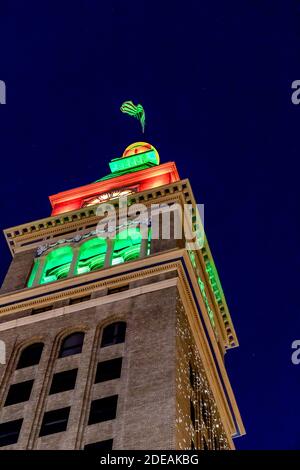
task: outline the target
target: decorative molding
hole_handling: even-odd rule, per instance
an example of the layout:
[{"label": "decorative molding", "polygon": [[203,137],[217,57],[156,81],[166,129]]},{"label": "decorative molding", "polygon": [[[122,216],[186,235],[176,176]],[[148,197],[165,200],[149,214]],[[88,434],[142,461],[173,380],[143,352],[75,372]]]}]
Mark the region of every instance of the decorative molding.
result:
[{"label": "decorative molding", "polygon": [[[125,265],[119,265],[109,268],[113,273],[110,278],[98,281],[95,275],[99,275],[103,274],[103,269],[85,274],[80,276],[85,284],[68,288],[68,283],[72,285],[74,282],[74,278],[65,279],[57,282],[54,284],[60,283],[60,289],[66,284],[66,290],[58,292],[49,292],[50,283],[30,289],[35,290],[37,296],[37,291],[41,290],[40,297],[26,300],[19,295],[22,293],[13,293],[13,295],[5,294],[4,298],[8,301],[9,297],[20,297],[19,302],[11,305],[0,307],[0,316],[33,308],[42,307],[58,301],[68,299],[72,297],[91,294],[95,291],[109,287],[117,287],[125,283],[149,277],[158,273],[176,270],[182,264],[178,261],[170,262],[166,264],[141,269],[145,261],[150,261],[150,256],[145,259],[134,262],[130,262],[133,268],[131,272],[124,274],[118,268]],[[26,289],[28,295],[29,289]],[[3,303],[4,299],[0,299]],[[89,285],[88,281],[92,282]]]},{"label": "decorative molding", "polygon": [[[38,257],[40,256],[50,249],[63,244],[68,243],[78,243],[88,238],[93,237],[99,236],[101,234],[106,235],[112,232],[108,226],[107,230],[101,230],[97,229],[89,232],[83,235],[77,234],[75,236],[68,239],[61,239],[54,243],[50,244],[46,244],[40,245],[37,249],[36,254]],[[146,225],[149,227],[151,226],[151,222],[146,222],[133,220],[126,223],[122,224],[116,227],[116,231],[121,231],[119,230],[125,229],[129,226],[134,225]]]},{"label": "decorative molding", "polygon": [[99,193],[98,195],[92,196],[84,200],[82,207],[87,207],[93,205],[99,204],[105,202],[111,201],[112,199],[121,198],[119,197],[129,196],[129,195],[137,192],[138,190],[138,186],[129,186],[125,187],[119,188],[108,190],[110,191]]},{"label": "decorative molding", "polygon": [[174,278],[168,280],[160,281],[134,288],[129,289],[125,291],[109,295],[87,300],[87,301],[72,305],[66,306],[40,313],[39,315],[27,316],[17,319],[5,322],[6,323],[0,323],[0,331],[4,331],[15,328],[62,316],[80,311],[85,309],[120,301],[124,299],[172,287],[176,286],[178,282],[178,278]]},{"label": "decorative molding", "polygon": [[[94,204],[96,205],[86,207],[54,216],[50,216],[46,218],[20,225],[5,229],[4,233],[11,239],[24,236],[28,236],[34,232],[35,234],[44,229],[48,230],[55,227],[63,225],[69,222],[80,221],[92,216],[96,216],[96,209],[99,204]],[[184,193],[184,197],[186,197],[186,188],[191,186],[187,180],[182,180],[177,182],[146,190],[136,193],[131,194],[128,199],[128,203],[131,204],[156,200],[165,196],[174,196],[174,193]],[[118,208],[117,200],[116,200],[115,204]],[[102,203],[105,204],[106,201]]]}]

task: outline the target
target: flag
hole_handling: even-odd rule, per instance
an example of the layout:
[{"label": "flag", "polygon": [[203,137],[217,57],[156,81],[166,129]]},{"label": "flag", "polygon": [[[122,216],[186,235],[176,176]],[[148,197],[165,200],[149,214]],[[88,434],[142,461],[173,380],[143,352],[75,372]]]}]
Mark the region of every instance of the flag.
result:
[{"label": "flag", "polygon": [[143,133],[144,133],[145,125],[145,112],[143,106],[140,104],[134,105],[132,101],[127,101],[122,104],[122,105],[120,109],[122,112],[134,117],[140,121],[142,128]]}]

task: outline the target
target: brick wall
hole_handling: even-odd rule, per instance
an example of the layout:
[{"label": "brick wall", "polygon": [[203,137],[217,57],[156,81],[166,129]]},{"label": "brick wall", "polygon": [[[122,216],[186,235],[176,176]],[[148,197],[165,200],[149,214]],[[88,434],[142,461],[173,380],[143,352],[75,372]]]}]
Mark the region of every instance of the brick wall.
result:
[{"label": "brick wall", "polygon": [[[146,293],[90,308],[87,303],[78,305],[78,311],[43,320],[43,313],[32,316],[33,323],[19,327],[0,331],[0,338],[7,343],[7,366],[0,366],[0,423],[20,418],[24,419],[18,443],[7,447],[11,449],[66,449],[83,448],[85,444],[112,438],[114,439],[113,449],[175,449],[175,357],[176,287],[170,287],[163,290]],[[115,394],[119,395],[116,419],[92,425],[87,425],[88,414],[91,400]],[[67,431],[43,437],[38,437],[44,411],[71,406]],[[123,357],[121,378],[93,385],[97,362],[119,356]],[[100,348],[100,343],[103,326],[117,320],[123,320],[127,322],[126,343]],[[15,370],[21,346],[34,341],[43,341],[45,345],[39,365]],[[53,373],[78,367],[77,383],[74,390],[52,395],[48,395]],[[57,359],[61,339],[75,329],[85,331],[85,339],[82,353],[75,355]],[[30,401],[9,406],[2,407],[10,384],[34,379]]]}]

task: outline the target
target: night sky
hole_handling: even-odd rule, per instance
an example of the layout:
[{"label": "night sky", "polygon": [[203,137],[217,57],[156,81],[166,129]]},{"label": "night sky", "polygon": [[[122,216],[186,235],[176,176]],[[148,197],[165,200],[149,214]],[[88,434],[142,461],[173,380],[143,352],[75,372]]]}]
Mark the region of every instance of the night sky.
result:
[{"label": "night sky", "polygon": [[[94,181],[108,173],[108,161],[121,155],[126,146],[137,140],[146,140],[157,147],[162,162],[175,161],[182,178],[189,177],[198,203],[205,203],[205,228],[240,343],[240,348],[229,351],[226,357],[227,368],[248,435],[235,441],[238,449],[300,449],[299,410],[300,367],[291,363],[291,342],[300,338],[299,275],[300,264],[299,235],[299,149],[300,107],[291,103],[291,82],[300,78],[300,7],[298,1],[252,0],[237,1],[167,0],[162,1],[110,0],[35,1],[0,0],[0,77],[7,85],[7,104],[0,107],[0,149],[1,165],[0,200],[2,229],[48,216],[50,212],[49,195]],[[126,100],[143,103],[146,113],[146,133],[142,136],[138,122],[119,112],[119,106]],[[1,235],[1,279],[8,268],[11,256]]]}]

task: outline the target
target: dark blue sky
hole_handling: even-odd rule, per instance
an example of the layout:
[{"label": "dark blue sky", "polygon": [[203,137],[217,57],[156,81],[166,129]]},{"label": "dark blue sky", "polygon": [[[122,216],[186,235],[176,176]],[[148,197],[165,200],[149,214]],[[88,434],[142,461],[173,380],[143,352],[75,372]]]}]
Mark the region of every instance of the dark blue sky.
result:
[{"label": "dark blue sky", "polygon": [[[235,1],[169,0],[161,1],[111,0],[35,1],[0,0],[0,78],[7,84],[7,106],[0,106],[0,189],[1,229],[50,214],[48,195],[93,181],[106,174],[109,160],[120,155],[127,145],[142,138],[138,123],[119,112],[120,103],[129,99],[144,104],[147,118],[145,139],[158,148],[162,162],[175,160],[182,178],[189,177],[198,202],[205,204],[205,227],[240,342],[240,348],[228,352],[226,362],[233,387],[248,434],[235,442],[239,449],[300,449],[299,421],[300,366],[291,365],[291,342],[300,338],[299,277],[299,152],[300,107],[291,103],[291,82],[300,78],[300,7],[298,1],[254,0]],[[2,278],[11,258],[2,236],[0,246]]]}]

